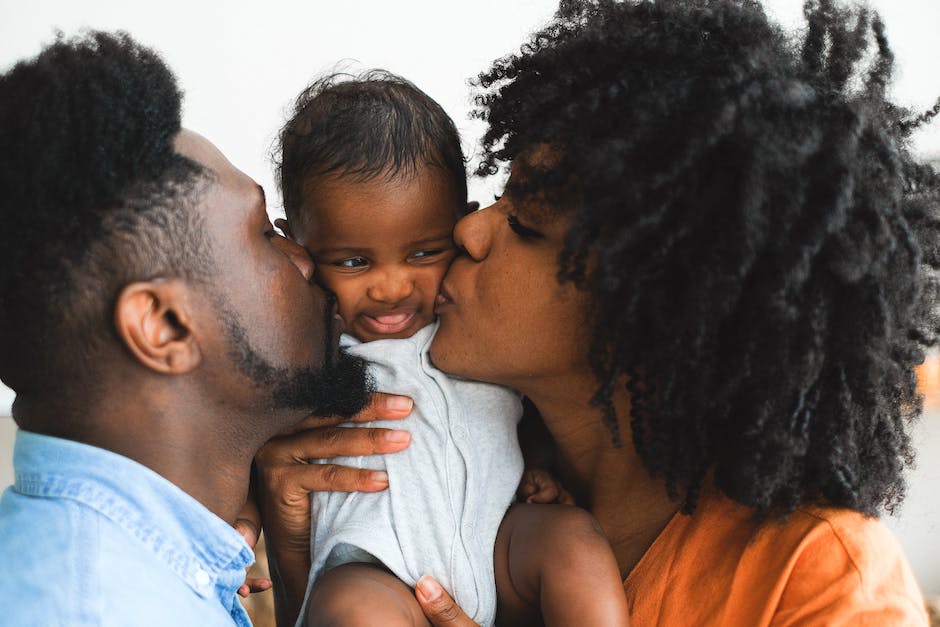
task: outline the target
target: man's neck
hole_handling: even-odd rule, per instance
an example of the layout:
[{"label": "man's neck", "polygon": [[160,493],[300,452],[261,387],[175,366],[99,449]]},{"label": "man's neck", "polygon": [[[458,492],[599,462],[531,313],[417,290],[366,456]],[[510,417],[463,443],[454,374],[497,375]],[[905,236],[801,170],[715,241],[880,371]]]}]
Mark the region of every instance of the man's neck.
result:
[{"label": "man's neck", "polygon": [[614,436],[603,420],[604,409],[591,406],[590,400],[598,386],[592,376],[541,386],[527,394],[539,410],[556,446],[556,465],[566,488],[574,494],[578,504],[590,510],[600,523],[612,545],[623,575],[629,573],[678,509],[678,504],[668,498],[663,481],[651,477],[634,448],[629,424],[630,402],[625,386],[620,386],[613,399],[621,444],[615,444]]},{"label": "man's neck", "polygon": [[[236,425],[246,423],[230,415],[213,420],[212,410],[201,402],[187,403],[185,392],[176,391],[171,403],[161,402],[160,398],[144,393],[135,394],[134,401],[122,400],[117,393],[103,402],[86,404],[80,411],[63,409],[64,403],[36,401],[19,397],[14,407],[14,417],[19,427],[47,435],[64,438],[105,449],[133,460],[147,467],[177,486],[226,522],[233,524],[246,499],[253,456],[263,442],[248,442],[244,434],[228,433]],[[68,403],[72,407],[82,407],[81,403]]]}]

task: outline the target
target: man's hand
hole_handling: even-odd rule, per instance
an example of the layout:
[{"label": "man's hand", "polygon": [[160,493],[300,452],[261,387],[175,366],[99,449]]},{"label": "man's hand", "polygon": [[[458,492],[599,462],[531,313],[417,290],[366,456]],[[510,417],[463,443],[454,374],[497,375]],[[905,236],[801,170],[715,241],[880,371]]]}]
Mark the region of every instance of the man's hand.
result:
[{"label": "man's hand", "polygon": [[418,580],[415,590],[415,596],[425,615],[434,627],[478,627],[478,624],[472,621],[441,586],[429,576],[425,575]]},{"label": "man's hand", "polygon": [[369,406],[351,419],[309,417],[264,445],[255,457],[257,498],[267,544],[270,570],[276,585],[276,605],[279,625],[292,623],[300,609],[310,566],[310,493],[316,491],[381,491],[389,486],[386,472],[324,464],[310,464],[307,460],[341,456],[356,456],[397,452],[407,447],[412,437],[407,431],[378,428],[352,428],[337,426],[342,422],[363,422],[400,419],[410,414],[413,406],[411,398],[375,393]]}]

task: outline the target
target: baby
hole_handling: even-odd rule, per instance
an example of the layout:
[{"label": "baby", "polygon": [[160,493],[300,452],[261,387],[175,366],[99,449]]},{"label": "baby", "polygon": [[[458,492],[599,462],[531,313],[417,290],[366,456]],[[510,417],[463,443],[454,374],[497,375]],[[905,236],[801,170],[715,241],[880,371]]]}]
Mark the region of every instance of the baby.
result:
[{"label": "baby", "polygon": [[394,455],[321,460],[330,463],[386,470],[390,488],[380,493],[316,492],[312,497],[312,567],[300,625],[428,625],[411,590],[423,573],[435,577],[478,624],[528,624],[616,626],[628,623],[621,575],[608,542],[592,517],[582,509],[559,504],[513,504],[517,490],[531,501],[555,501],[562,492],[545,473],[530,472],[520,487],[524,467],[516,430],[522,411],[519,396],[506,388],[447,376],[430,363],[427,350],[436,330],[434,308],[439,286],[456,251],[450,233],[467,208],[464,161],[456,128],[440,106],[409,82],[388,73],[374,71],[360,77],[330,76],[315,82],[298,97],[294,113],[281,132],[279,175],[287,220],[278,224],[314,257],[319,284],[334,293],[347,331],[341,342],[348,352],[368,360],[377,389],[413,397],[415,408],[403,427],[413,434],[408,450]]}]

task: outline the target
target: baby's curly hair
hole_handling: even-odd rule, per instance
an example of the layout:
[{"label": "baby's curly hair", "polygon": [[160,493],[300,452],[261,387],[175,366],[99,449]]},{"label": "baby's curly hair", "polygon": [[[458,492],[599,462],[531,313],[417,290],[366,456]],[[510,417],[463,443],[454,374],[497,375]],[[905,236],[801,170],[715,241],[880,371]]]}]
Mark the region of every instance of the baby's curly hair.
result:
[{"label": "baby's curly hair", "polygon": [[[601,384],[594,401],[607,409],[607,422],[618,439],[611,403],[613,390],[627,378],[632,397],[631,438],[649,471],[665,478],[670,494],[683,498],[685,512],[692,511],[708,475],[725,494],[765,515],[785,515],[804,503],[840,506],[871,514],[897,506],[904,494],[903,470],[914,457],[907,429],[922,410],[914,370],[937,339],[936,318],[940,177],[911,156],[909,138],[915,128],[938,112],[938,106],[920,117],[891,103],[886,94],[894,60],[878,15],[864,9],[845,9],[828,0],[806,2],[806,31],[791,37],[769,21],[758,2],[743,0],[564,0],[555,19],[516,54],[501,59],[479,78],[478,115],[488,121],[481,175],[521,156],[527,176],[506,190],[517,199],[574,198],[553,208],[571,217],[558,274],[594,294],[592,364]],[[549,164],[526,164],[526,152],[543,145],[555,148]]]},{"label": "baby's curly hair", "polygon": [[458,132],[452,120],[438,103],[408,80],[385,70],[374,69],[356,75],[339,72],[319,77],[304,89],[295,100],[290,117],[281,130],[273,152],[276,180],[282,194],[286,217],[292,222],[303,221],[304,189],[311,179],[334,174],[359,182],[380,178],[412,177],[425,165],[435,166],[451,179],[455,192],[455,209],[462,215],[467,207],[467,188],[464,158]]},{"label": "baby's curly hair", "polygon": [[202,277],[207,267],[207,242],[198,215],[189,205],[198,182],[209,176],[202,168],[174,151],[173,139],[180,130],[181,93],[170,70],[159,56],[124,33],[89,32],[74,38],[60,36],[36,57],[18,63],[0,76],[0,211],[3,225],[0,238],[0,378],[22,397],[88,387],[94,383],[94,374],[84,380],[99,347],[115,335],[110,317],[120,289],[129,282],[161,276]]}]

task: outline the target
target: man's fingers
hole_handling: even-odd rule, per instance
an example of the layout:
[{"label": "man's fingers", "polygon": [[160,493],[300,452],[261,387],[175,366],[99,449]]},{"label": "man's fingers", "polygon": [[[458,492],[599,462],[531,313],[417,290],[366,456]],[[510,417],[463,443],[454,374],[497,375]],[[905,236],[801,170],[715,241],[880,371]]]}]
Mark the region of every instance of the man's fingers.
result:
[{"label": "man's fingers", "polygon": [[369,406],[348,420],[352,422],[367,422],[375,420],[392,420],[407,417],[413,409],[413,401],[409,397],[377,392],[372,394]]},{"label": "man's fingers", "polygon": [[408,431],[368,427],[329,427],[310,433],[306,439],[303,459],[317,459],[340,456],[363,456],[375,454],[397,452],[407,447],[411,440],[411,435]]},{"label": "man's fingers", "polygon": [[407,447],[411,440],[411,435],[408,431],[369,427],[369,428],[336,427],[323,427],[277,438],[264,446],[258,453],[260,466],[264,468],[286,463],[291,464],[308,460],[342,456],[359,456],[377,454],[394,453]]},{"label": "man's fingers", "polygon": [[284,430],[280,435],[288,435],[308,430],[312,430],[347,422],[360,423],[381,420],[397,420],[407,417],[413,409],[413,401],[409,397],[377,392],[372,394],[370,402],[364,409],[354,416],[347,418],[335,416],[325,416],[311,415]]},{"label": "man's fingers", "polygon": [[416,597],[425,615],[434,627],[477,627],[477,624],[470,619],[436,581],[425,575],[418,580],[415,591]]},{"label": "man's fingers", "polygon": [[331,464],[310,464],[284,468],[280,480],[286,488],[294,487],[300,489],[300,494],[289,495],[286,489],[282,492],[287,499],[294,498],[306,498],[306,493],[318,491],[337,491],[350,492],[355,491],[372,492],[384,490],[388,487],[388,474],[384,471],[348,467]]},{"label": "man's fingers", "polygon": [[332,427],[310,433],[305,439],[302,459],[317,459],[341,456],[362,456],[383,453],[397,452],[407,447],[411,440],[411,435],[408,431],[379,428]]}]

